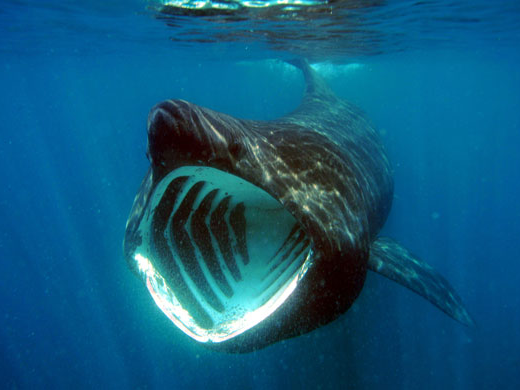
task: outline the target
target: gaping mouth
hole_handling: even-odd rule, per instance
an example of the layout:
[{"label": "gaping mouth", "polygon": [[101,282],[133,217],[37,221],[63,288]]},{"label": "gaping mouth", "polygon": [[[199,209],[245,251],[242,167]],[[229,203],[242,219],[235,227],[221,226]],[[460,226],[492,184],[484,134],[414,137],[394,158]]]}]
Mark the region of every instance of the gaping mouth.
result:
[{"label": "gaping mouth", "polygon": [[133,256],[150,293],[158,306],[180,329],[193,338],[202,342],[222,342],[243,333],[269,316],[291,295],[311,264],[312,258],[312,243],[295,218],[275,199],[262,189],[238,177],[211,167],[184,166],[171,172],[157,184],[138,229],[142,239]]}]

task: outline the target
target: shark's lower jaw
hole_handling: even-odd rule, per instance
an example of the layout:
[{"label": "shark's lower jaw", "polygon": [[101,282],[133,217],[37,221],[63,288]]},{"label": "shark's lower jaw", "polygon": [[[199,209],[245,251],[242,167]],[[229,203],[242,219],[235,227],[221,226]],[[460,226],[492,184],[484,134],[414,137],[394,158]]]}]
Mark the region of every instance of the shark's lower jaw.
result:
[{"label": "shark's lower jaw", "polygon": [[273,313],[292,293],[312,263],[312,243],[294,217],[275,199],[262,189],[238,177],[211,167],[185,166],[171,172],[158,183],[151,197],[139,227],[142,242],[136,249],[133,257],[151,295],[158,306],[176,326],[197,341],[218,343],[232,338],[255,326]]}]

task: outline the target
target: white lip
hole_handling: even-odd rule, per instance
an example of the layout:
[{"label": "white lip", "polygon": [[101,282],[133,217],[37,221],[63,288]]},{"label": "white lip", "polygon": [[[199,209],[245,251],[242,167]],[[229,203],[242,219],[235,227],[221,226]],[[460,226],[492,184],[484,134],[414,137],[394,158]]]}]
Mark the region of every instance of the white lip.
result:
[{"label": "white lip", "polygon": [[[218,343],[232,338],[255,326],[273,313],[292,294],[312,263],[312,244],[291,214],[275,199],[258,187],[233,175],[208,167],[186,166],[173,171],[160,181],[154,191],[139,227],[139,231],[143,239],[133,255],[146,285],[156,304],[177,327],[197,341]],[[194,250],[192,259],[181,258],[179,247],[185,245],[176,235],[176,228],[173,220],[190,190],[198,195],[187,210],[183,235],[193,241],[189,244]],[[227,214],[220,214],[232,253],[233,264],[224,256],[216,236],[212,233],[210,220],[218,206],[227,197]],[[170,184],[183,178],[182,187],[170,200],[173,208],[163,231],[155,232],[154,217],[159,205],[165,202]],[[198,210],[198,219],[204,221],[209,239],[202,245],[213,249],[212,257],[216,263],[209,264],[197,242],[196,224],[191,223]],[[233,211],[238,209],[237,205],[241,205],[241,213],[245,234],[235,232],[237,224],[230,221]],[[168,253],[170,264],[160,257],[157,248],[159,241]],[[211,198],[211,205],[206,208],[207,214],[201,214],[204,197]],[[247,253],[240,249],[239,239],[247,242]],[[175,272],[174,278],[170,277],[170,272]],[[201,322],[201,312],[206,320]],[[176,286],[174,280],[181,281]]]}]

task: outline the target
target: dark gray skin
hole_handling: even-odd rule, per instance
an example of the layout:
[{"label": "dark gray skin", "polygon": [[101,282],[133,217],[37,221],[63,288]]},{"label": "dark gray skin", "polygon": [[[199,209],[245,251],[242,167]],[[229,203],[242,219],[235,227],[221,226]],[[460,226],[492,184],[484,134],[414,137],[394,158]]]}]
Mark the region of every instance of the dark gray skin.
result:
[{"label": "dark gray skin", "polygon": [[[240,177],[266,191],[281,203],[299,222],[312,242],[314,256],[313,265],[291,296],[270,316],[259,324],[234,338],[210,346],[232,352],[245,352],[261,348],[278,341],[305,333],[333,321],[350,307],[362,290],[367,270],[372,269],[410,288],[428,299],[460,322],[471,323],[469,316],[447,282],[433,270],[393,242],[376,239],[390,211],[393,194],[393,182],[389,163],[378,134],[370,123],[355,106],[336,97],[305,61],[295,63],[303,72],[307,86],[301,105],[292,113],[277,120],[267,121],[242,120],[180,100],[170,100],[160,103],[151,110],[148,121],[148,144],[147,153],[151,166],[136,197],[127,225],[124,246],[125,255],[131,267],[136,268],[131,255],[141,240],[137,228],[147,202],[156,184],[171,171],[185,165],[210,166]],[[406,276],[411,267],[415,270],[416,278]]]}]

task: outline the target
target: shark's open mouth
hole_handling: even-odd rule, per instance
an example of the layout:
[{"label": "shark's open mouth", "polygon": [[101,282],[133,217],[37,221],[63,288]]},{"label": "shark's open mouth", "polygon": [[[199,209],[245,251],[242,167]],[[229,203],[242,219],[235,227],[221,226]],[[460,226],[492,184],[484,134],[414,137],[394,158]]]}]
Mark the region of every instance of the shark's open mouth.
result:
[{"label": "shark's open mouth", "polygon": [[211,167],[184,166],[171,172],[157,184],[138,229],[142,239],[133,256],[153,298],[162,311],[185,333],[201,342],[221,342],[243,333],[269,316],[289,297],[311,264],[312,258],[312,243],[296,220],[279,202],[262,189],[238,177]]}]

